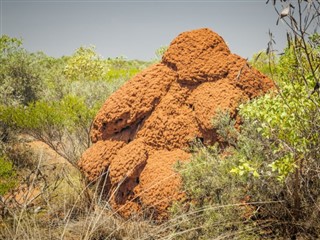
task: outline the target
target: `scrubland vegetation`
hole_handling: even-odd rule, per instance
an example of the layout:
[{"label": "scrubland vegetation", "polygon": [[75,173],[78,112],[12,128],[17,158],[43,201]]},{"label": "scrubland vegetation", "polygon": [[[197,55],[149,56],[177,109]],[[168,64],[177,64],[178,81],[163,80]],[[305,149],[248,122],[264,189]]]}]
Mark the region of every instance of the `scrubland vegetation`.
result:
[{"label": "scrubland vegetation", "polygon": [[[134,224],[128,229],[129,223],[121,227],[121,221],[110,211],[105,212],[108,208],[106,204],[101,202],[89,189],[79,171],[76,163],[84,150],[90,146],[89,132],[93,118],[104,101],[125,82],[138,72],[153,63],[134,60],[128,60],[123,57],[112,59],[102,59],[95,51],[94,47],[80,47],[73,55],[60,58],[54,58],[47,56],[43,53],[31,53],[25,50],[21,40],[7,36],[2,36],[0,40],[1,53],[0,116],[0,213],[1,217],[0,234],[0,239],[58,239],[62,238],[71,239],[98,239],[99,232],[111,237],[130,235],[129,239],[134,239],[135,234],[141,232],[139,225]],[[100,225],[109,222],[104,230]],[[59,159],[54,163],[50,163],[54,159]],[[31,145],[35,140],[38,145]],[[132,234],[127,230],[132,229]]]},{"label": "scrubland vegetation", "polygon": [[[273,5],[287,28],[288,45],[282,54],[275,51],[272,33],[266,51],[258,53],[250,60],[250,64],[273,79],[276,85],[275,90],[257,99],[239,106],[239,114],[242,122],[240,128],[227,112],[218,111],[212,122],[222,141],[213,146],[205,146],[196,140],[191,150],[193,156],[189,163],[176,163],[176,170],[181,174],[186,195],[185,201],[175,203],[170,210],[172,216],[167,222],[155,223],[148,219],[122,219],[113,211],[95,186],[88,185],[75,164],[83,151],[90,146],[89,131],[94,116],[105,99],[131,77],[153,63],[149,62],[127,60],[121,57],[114,59],[102,59],[92,47],[80,47],[73,55],[60,58],[49,57],[42,53],[30,53],[24,49],[21,40],[5,36],[0,39],[0,204],[0,239],[315,239],[320,238],[320,96],[319,88],[320,68],[320,36],[315,31],[319,25],[320,1],[302,1],[286,3],[284,7],[270,2],[266,7]],[[33,148],[30,143],[36,141],[47,144],[48,148]],[[47,153],[56,154],[53,158],[60,159],[56,165],[50,163],[52,156]],[[156,52],[158,59],[166,48],[162,47]]]}]

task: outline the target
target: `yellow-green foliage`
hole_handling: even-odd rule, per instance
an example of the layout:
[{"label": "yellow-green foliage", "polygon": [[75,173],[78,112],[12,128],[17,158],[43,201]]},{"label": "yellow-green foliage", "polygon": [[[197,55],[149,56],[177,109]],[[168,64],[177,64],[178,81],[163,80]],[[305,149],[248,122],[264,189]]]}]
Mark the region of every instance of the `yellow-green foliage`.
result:
[{"label": "yellow-green foliage", "polygon": [[161,60],[162,56],[164,55],[168,48],[168,46],[162,46],[158,48],[155,52],[155,53],[157,60]]},{"label": "yellow-green foliage", "polygon": [[95,49],[92,45],[91,47],[81,47],[76,50],[75,54],[70,57],[67,61],[64,71],[65,76],[72,81],[85,79],[86,80],[102,80],[113,81],[120,78],[129,79],[140,71],[149,64],[141,61],[133,60],[127,60],[123,57],[119,57],[112,59],[110,58],[106,60],[102,59],[95,51]]},{"label": "yellow-green foliage", "polygon": [[87,80],[97,80],[102,79],[108,69],[105,63],[99,56],[95,51],[95,46],[89,47],[81,47],[77,49],[73,56],[68,59],[67,64],[65,68],[64,73],[68,79],[74,80],[78,80],[83,78]]},{"label": "yellow-green foliage", "polygon": [[270,64],[270,61],[272,61],[276,60],[275,56],[273,54],[271,55],[266,54],[265,51],[261,51],[261,52],[254,54],[250,61],[250,63],[253,67],[257,69],[261,72],[265,74],[269,77],[272,77],[274,72],[274,64]]},{"label": "yellow-green foliage", "polygon": [[22,104],[26,105],[30,102],[39,98],[39,94],[42,84],[39,69],[36,65],[40,57],[36,54],[29,54],[26,50],[22,48],[22,44],[21,40],[4,35],[0,39],[0,104]]},{"label": "yellow-green foliage", "polygon": [[85,104],[83,100],[75,96],[67,95],[62,100],[58,102],[54,102],[38,101],[33,103],[26,107],[20,106],[14,107],[16,106],[8,107],[4,106],[0,106],[0,119],[1,121],[13,126],[28,130],[37,129],[41,130],[59,128],[63,128],[71,130],[77,127],[78,124],[90,122],[97,110],[100,105],[94,107],[89,109]]},{"label": "yellow-green foliage", "polygon": [[[267,158],[268,154],[262,156],[262,142],[256,138],[255,128],[245,129],[246,133],[242,136],[237,135],[233,136],[238,139],[237,146],[230,146],[225,150],[228,154],[224,156],[223,151],[218,145],[206,147],[200,143],[196,142],[192,149],[193,153],[190,163],[179,164],[176,168],[182,177],[183,183],[183,189],[186,194],[187,202],[175,204],[171,210],[174,221],[176,226],[173,230],[178,237],[175,239],[213,239],[228,235],[231,239],[236,237],[240,239],[257,239],[257,230],[251,230],[253,225],[249,218],[245,219],[246,214],[252,215],[256,214],[242,205],[244,199],[255,191],[253,185],[256,180],[253,172],[246,172],[243,174],[233,174],[232,170],[239,166],[249,159],[253,162],[248,163],[248,165],[255,161],[260,164]],[[227,113],[218,113],[215,122],[219,127],[227,127],[227,129],[219,129],[220,134],[224,131],[231,132],[235,131],[234,124]],[[251,200],[262,200],[259,193]],[[247,136],[253,137],[253,141],[247,141],[251,138]],[[222,119],[222,122],[218,123],[218,119]],[[252,155],[256,157],[251,160]],[[256,227],[259,228],[257,223]]]},{"label": "yellow-green foliage", "polygon": [[123,79],[127,80],[129,79],[145,68],[150,65],[150,63],[136,60],[127,60],[123,57],[116,57],[118,58],[110,59],[106,60],[106,64],[108,65],[108,70],[104,76],[104,79],[110,82],[110,81],[114,81],[114,79]]},{"label": "yellow-green foliage", "polygon": [[277,79],[278,91],[273,92],[240,107],[240,112],[243,117],[251,121],[255,121],[259,123],[258,130],[262,136],[268,139],[272,139],[272,146],[275,153],[282,153],[280,159],[276,159],[270,166],[273,171],[279,172],[279,180],[284,180],[287,175],[292,172],[297,165],[299,160],[309,157],[310,152],[314,151],[313,147],[319,145],[320,133],[319,135],[320,115],[319,108],[320,104],[320,100],[317,93],[311,95],[312,86],[314,86],[316,81],[312,75],[310,68],[306,63],[306,57],[301,58],[300,67],[304,69],[305,73],[304,80],[298,75],[296,67],[298,63],[295,59],[292,47],[288,48],[280,59],[279,63],[276,67],[277,71]]},{"label": "yellow-green foliage", "polygon": [[0,156],[0,196],[2,196],[5,194],[10,190],[14,188],[17,182],[16,179],[16,173],[13,167],[13,165],[6,157],[2,156]]},{"label": "yellow-green foliage", "polygon": [[114,79],[124,78],[125,79],[129,79],[135,75],[141,70],[137,69],[119,69],[113,68],[111,67],[108,71],[106,75],[105,74],[106,80],[112,81]]}]

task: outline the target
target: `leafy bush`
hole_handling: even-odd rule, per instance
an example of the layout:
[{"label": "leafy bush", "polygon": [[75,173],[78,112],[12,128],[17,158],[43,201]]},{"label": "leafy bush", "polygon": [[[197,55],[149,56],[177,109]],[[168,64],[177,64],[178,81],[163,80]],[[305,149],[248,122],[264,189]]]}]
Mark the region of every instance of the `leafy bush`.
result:
[{"label": "leafy bush", "polygon": [[174,236],[180,237],[183,239],[199,239],[214,238],[226,233],[231,234],[238,231],[242,224],[240,219],[243,212],[237,204],[239,203],[242,189],[240,183],[234,181],[233,176],[229,173],[232,166],[232,162],[222,160],[217,146],[207,147],[201,145],[201,143],[196,143],[193,149],[197,151],[193,156],[191,162],[188,164],[177,165],[177,169],[181,174],[183,181],[183,188],[186,192],[186,203],[179,203],[173,206],[171,210],[173,215],[171,220],[174,224],[173,229],[175,232]]},{"label": "leafy bush", "polygon": [[13,166],[12,162],[7,159],[6,157],[2,156],[0,156],[0,196],[2,196],[15,187],[17,183],[16,178],[16,173],[13,167]]},{"label": "leafy bush", "polygon": [[[203,239],[224,237],[246,239],[255,239],[265,237],[292,237],[299,233],[305,238],[316,238],[320,229],[320,223],[317,217],[319,213],[318,208],[320,192],[320,178],[311,169],[319,166],[305,166],[304,179],[298,184],[301,208],[297,211],[295,191],[296,187],[295,175],[286,169],[284,160],[287,152],[279,151],[274,151],[274,140],[266,137],[262,134],[260,122],[244,120],[239,133],[235,128],[234,123],[227,113],[219,112],[214,120],[215,125],[227,147],[222,149],[218,145],[205,147],[198,142],[192,150],[194,153],[190,163],[177,165],[177,169],[182,176],[183,188],[186,193],[186,201],[174,205],[172,209],[172,221],[176,223],[170,227],[177,239]],[[274,163],[282,164],[281,169],[287,172],[285,177],[281,171],[274,171]]]},{"label": "leafy bush", "polygon": [[[274,54],[270,53],[271,54],[267,54],[264,50],[260,52],[253,55],[250,61],[250,64],[255,68],[259,70],[259,71],[272,78],[274,74],[274,69],[275,65],[273,64],[278,60],[277,58]],[[275,61],[275,62],[271,63],[270,60]]]},{"label": "leafy bush", "polygon": [[299,161],[315,161],[318,155],[316,150],[319,143],[319,133],[320,115],[314,102],[319,102],[316,98],[312,99],[308,98],[308,92],[305,87],[298,84],[291,85],[284,85],[277,96],[272,96],[272,94],[268,94],[250,104],[243,106],[241,110],[243,117],[253,121],[257,121],[260,123],[258,129],[261,133],[263,137],[273,140],[272,145],[274,153],[282,153],[283,158],[275,161],[272,165],[273,170],[279,172],[279,180],[284,180],[286,176],[303,163]]},{"label": "leafy bush", "polygon": [[122,79],[126,81],[151,64],[152,63],[136,60],[128,60],[124,57],[118,57],[113,59],[109,58],[110,59],[106,60],[106,64],[108,65],[108,70],[104,77],[108,82],[113,81],[116,79],[121,80]]},{"label": "leafy bush", "polygon": [[[267,162],[271,154],[268,141],[262,138],[260,134],[256,131],[256,126],[246,121],[242,126],[241,135],[234,127],[235,121],[230,118],[229,113],[218,112],[213,122],[227,147],[221,149],[217,143],[215,146],[207,146],[197,143],[192,150],[194,153],[190,163],[176,166],[182,177],[183,183],[183,188],[187,196],[186,202],[177,204],[173,208],[173,218],[177,223],[174,230],[176,235],[184,239],[201,239],[225,237],[231,238],[250,239],[258,238],[259,234],[264,235],[270,227],[267,219],[262,220],[258,223],[254,221],[261,212],[256,210],[266,208],[266,204],[274,203],[271,197],[276,197],[278,193],[263,192],[259,192],[267,186],[264,181],[259,182],[259,175],[256,168],[267,170]],[[277,186],[271,190],[277,192]],[[268,178],[272,178],[270,170]],[[274,179],[272,183],[277,183]]]},{"label": "leafy bush", "polygon": [[81,47],[77,49],[73,56],[72,56],[67,60],[67,64],[65,67],[64,73],[67,78],[71,80],[78,80],[82,79],[91,80],[97,80],[102,79],[104,75],[107,70],[107,67],[96,52],[94,46],[88,47]]},{"label": "leafy bush", "polygon": [[36,69],[37,59],[38,59],[36,54],[30,54],[21,47],[22,42],[18,39],[8,37],[5,35],[0,38],[0,45],[1,49],[0,62],[1,67],[0,72],[0,102],[7,105],[14,104],[21,104],[25,105],[38,99],[40,90],[43,86],[39,75]]},{"label": "leafy bush", "polygon": [[168,48],[168,46],[163,46],[159,47],[155,52],[156,58],[156,60],[161,60],[163,55],[164,55]]},{"label": "leafy bush", "polygon": [[88,107],[85,103],[83,99],[71,95],[67,95],[60,102],[54,102],[38,101],[27,106],[10,107],[0,106],[0,120],[10,126],[17,128],[46,143],[58,153],[74,164],[79,157],[83,150],[87,148],[90,144],[89,133],[91,122],[100,104],[96,104],[92,106]]}]

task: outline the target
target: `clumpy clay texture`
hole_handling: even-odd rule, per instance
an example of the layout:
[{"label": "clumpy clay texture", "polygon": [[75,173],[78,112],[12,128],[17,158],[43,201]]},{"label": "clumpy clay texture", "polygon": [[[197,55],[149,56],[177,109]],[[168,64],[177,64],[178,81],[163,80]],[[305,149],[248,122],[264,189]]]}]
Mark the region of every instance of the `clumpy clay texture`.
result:
[{"label": "clumpy clay texture", "polygon": [[217,34],[206,28],[182,33],[173,40],[160,63],[155,64],[134,77],[110,97],[104,104],[98,113],[94,121],[91,136],[93,144],[82,156],[79,165],[89,181],[97,181],[101,175],[105,183],[103,191],[111,206],[121,215],[125,217],[136,216],[148,216],[158,220],[166,219],[168,215],[168,209],[173,202],[182,198],[183,194],[180,189],[181,183],[180,177],[174,170],[174,164],[178,161],[188,161],[190,154],[188,150],[191,142],[196,138],[201,139],[204,144],[211,144],[217,141],[217,136],[211,124],[211,120],[218,109],[228,109],[234,118],[237,114],[237,108],[240,102],[246,101],[267,92],[273,85],[272,81],[248,65],[245,59],[231,53],[223,39]]}]

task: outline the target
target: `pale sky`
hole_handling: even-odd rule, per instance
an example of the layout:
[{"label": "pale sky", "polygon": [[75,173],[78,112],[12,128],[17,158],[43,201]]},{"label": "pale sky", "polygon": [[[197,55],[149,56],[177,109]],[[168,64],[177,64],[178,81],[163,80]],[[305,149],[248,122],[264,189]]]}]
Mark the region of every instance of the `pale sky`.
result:
[{"label": "pale sky", "polygon": [[81,46],[95,45],[97,52],[106,58],[111,57],[124,56],[130,59],[150,60],[155,57],[155,50],[161,46],[168,45],[179,33],[199,28],[207,27],[221,35],[228,44],[231,51],[245,58],[250,57],[255,53],[266,48],[269,39],[268,34],[269,29],[276,35],[277,49],[281,50],[286,42],[284,27],[280,24],[276,26],[277,16],[271,4],[266,5],[265,0],[223,0],[191,1],[139,0],[120,0],[116,1],[100,0],[86,1],[82,0],[40,0],[36,1],[24,0],[1,0],[1,34],[22,38],[26,49],[30,51],[42,51],[51,56],[58,57],[65,55],[70,55]]}]

